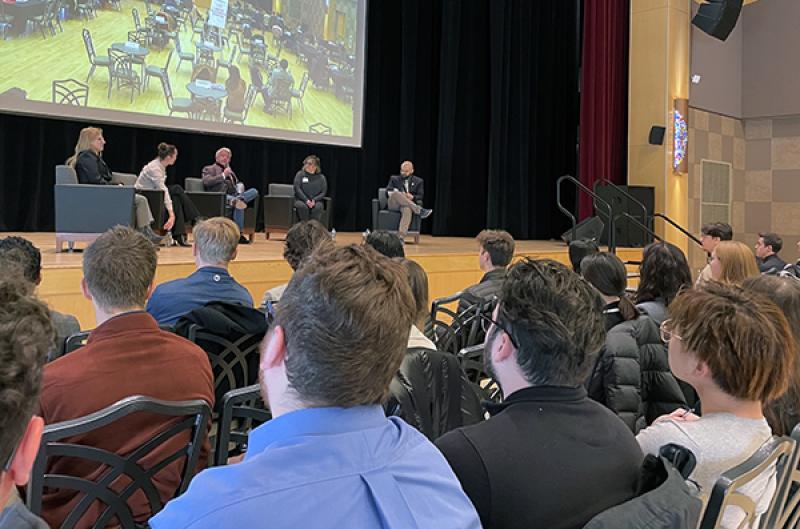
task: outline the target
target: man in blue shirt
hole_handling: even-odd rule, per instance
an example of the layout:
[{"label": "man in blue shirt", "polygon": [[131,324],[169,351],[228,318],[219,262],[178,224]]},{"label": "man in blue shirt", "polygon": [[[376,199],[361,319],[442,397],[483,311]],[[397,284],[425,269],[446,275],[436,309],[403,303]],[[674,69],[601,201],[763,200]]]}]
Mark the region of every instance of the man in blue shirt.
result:
[{"label": "man in blue shirt", "polygon": [[239,238],[239,230],[235,223],[228,218],[214,217],[197,224],[193,231],[194,240],[193,251],[197,270],[186,278],[169,281],[158,286],[148,300],[146,310],[162,325],[172,325],[183,315],[212,301],[224,301],[253,307],[252,297],[247,289],[238,283],[228,272],[229,263],[236,257]]},{"label": "man in blue shirt", "polygon": [[413,529],[418,528],[479,529],[478,516],[440,452],[421,434],[397,417],[386,418],[380,405],[403,358],[413,315],[413,298],[402,266],[366,247],[353,245],[345,247],[321,247],[296,271],[282,297],[275,320],[262,345],[260,369],[262,392],[274,418],[251,433],[245,458],[241,463],[208,469],[196,476],[185,494],[169,503],[150,523],[152,529],[303,528]]}]

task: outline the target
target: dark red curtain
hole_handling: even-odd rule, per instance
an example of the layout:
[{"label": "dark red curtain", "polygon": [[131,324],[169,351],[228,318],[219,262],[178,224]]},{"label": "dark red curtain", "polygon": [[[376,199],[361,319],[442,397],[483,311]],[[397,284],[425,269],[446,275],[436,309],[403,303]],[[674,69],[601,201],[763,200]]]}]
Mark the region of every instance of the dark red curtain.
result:
[{"label": "dark red curtain", "polygon": [[[625,184],[627,179],[628,65],[630,0],[584,0],[584,8],[580,113],[580,141],[579,180],[591,189],[595,182],[605,178],[617,184]],[[582,219],[592,214],[592,199],[587,195],[581,193],[579,203],[579,217]]]}]

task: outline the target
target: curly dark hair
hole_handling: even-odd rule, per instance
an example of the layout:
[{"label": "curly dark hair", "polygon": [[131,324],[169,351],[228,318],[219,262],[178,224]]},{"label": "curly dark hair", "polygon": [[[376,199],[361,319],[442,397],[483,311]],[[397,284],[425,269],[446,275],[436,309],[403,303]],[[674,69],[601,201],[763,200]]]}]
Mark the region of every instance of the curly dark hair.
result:
[{"label": "curly dark hair", "polygon": [[6,462],[20,439],[37,403],[41,385],[42,368],[47,354],[53,343],[54,333],[47,306],[33,296],[30,282],[17,277],[0,280],[0,462]]},{"label": "curly dark hair", "polygon": [[320,244],[332,243],[331,237],[328,231],[319,221],[313,220],[299,222],[292,226],[287,233],[285,241],[283,256],[293,270],[297,270],[303,260],[307,258]]},{"label": "curly dark hair", "polygon": [[37,285],[41,278],[41,252],[30,241],[24,238],[16,236],[11,236],[0,239],[0,257],[5,257],[7,261],[16,262],[22,266],[25,279]]},{"label": "curly dark hair", "polygon": [[561,263],[550,259],[536,260],[527,258],[512,265],[503,284],[497,320],[506,327],[518,343],[517,360],[527,381],[535,385],[575,386],[584,382],[605,339],[604,318],[602,312],[605,305],[603,299],[594,287]]},{"label": "curly dark hair", "polygon": [[667,307],[681,290],[692,286],[691,272],[684,254],[679,248],[667,242],[655,242],[644,248],[642,262],[640,266],[640,281],[634,298],[635,304],[654,300],[662,298]]}]

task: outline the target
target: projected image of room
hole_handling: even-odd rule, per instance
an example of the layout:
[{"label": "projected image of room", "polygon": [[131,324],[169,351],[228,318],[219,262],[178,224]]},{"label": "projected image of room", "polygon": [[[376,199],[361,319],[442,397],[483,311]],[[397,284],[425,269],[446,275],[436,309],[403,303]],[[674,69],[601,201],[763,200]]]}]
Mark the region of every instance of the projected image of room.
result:
[{"label": "projected image of room", "polygon": [[0,13],[0,108],[10,111],[189,130],[360,145],[365,0],[230,0],[164,0],[164,4],[146,0],[1,0]]}]

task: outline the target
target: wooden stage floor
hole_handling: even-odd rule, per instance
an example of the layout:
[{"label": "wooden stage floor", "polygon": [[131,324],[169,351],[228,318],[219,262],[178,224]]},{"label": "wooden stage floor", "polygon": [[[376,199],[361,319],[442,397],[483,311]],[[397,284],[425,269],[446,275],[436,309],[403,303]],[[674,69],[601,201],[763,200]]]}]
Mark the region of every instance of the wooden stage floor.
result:
[{"label": "wooden stage floor", "polygon": [[[419,244],[407,244],[405,248],[407,257],[421,264],[429,276],[430,299],[450,295],[480,280],[482,274],[478,266],[476,241],[472,238],[436,237],[422,235]],[[32,241],[42,252],[43,279],[38,294],[56,310],[76,315],[85,330],[95,326],[92,305],[82,296],[80,288],[82,253],[56,253],[54,233],[4,233],[0,236],[19,235]],[[249,290],[258,305],[266,290],[287,282],[291,275],[291,269],[283,259],[283,240],[265,240],[264,234],[257,234],[254,244],[240,246],[238,256],[231,264],[231,274]],[[178,247],[163,248],[159,251],[156,284],[192,274],[195,267],[191,248]],[[561,241],[517,241],[515,257],[550,258],[568,264],[567,246]],[[338,233],[336,242],[340,244],[361,243],[361,233]],[[624,260],[638,260],[642,249],[618,249],[617,253]]]}]

